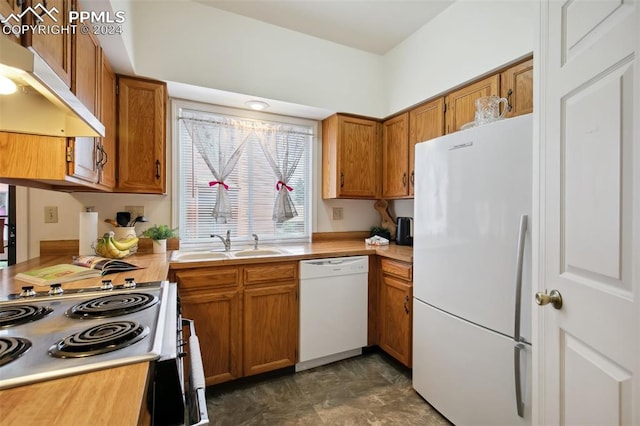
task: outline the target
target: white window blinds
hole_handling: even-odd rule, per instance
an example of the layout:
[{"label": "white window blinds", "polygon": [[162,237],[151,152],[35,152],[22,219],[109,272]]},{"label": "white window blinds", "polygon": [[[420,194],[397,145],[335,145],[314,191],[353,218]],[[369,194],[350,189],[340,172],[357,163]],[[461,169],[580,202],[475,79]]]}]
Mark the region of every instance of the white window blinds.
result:
[{"label": "white window blinds", "polygon": [[278,117],[279,122],[242,117],[216,111],[214,107],[193,105],[174,109],[179,160],[177,173],[180,235],[182,245],[210,243],[212,234],[224,235],[228,229],[234,241],[252,240],[252,234],[257,234],[261,241],[278,240],[309,240],[311,227],[310,198],[312,194],[310,156],[315,125],[286,117]]}]

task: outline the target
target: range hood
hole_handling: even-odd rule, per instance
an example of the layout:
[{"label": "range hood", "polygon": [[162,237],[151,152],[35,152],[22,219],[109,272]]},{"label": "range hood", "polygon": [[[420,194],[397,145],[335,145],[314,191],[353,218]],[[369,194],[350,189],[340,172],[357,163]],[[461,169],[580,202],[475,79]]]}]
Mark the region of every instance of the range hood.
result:
[{"label": "range hood", "polygon": [[77,136],[100,137],[105,135],[105,127],[80,101],[38,54],[4,37],[0,37],[0,75],[9,78],[17,85],[17,92],[7,95],[0,95],[0,131],[62,137],[73,137]]}]

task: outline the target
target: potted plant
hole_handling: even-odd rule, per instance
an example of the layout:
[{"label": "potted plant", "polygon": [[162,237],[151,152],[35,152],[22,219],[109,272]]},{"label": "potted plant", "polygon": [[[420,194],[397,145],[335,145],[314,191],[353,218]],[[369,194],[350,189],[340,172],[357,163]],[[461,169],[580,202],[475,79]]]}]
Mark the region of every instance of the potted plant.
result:
[{"label": "potted plant", "polygon": [[153,240],[153,253],[166,253],[166,239],[178,236],[177,235],[177,228],[172,229],[167,225],[155,225],[151,227],[146,229],[141,235],[149,238]]},{"label": "potted plant", "polygon": [[372,226],[370,230],[370,236],[379,236],[391,241],[391,234],[389,230],[387,228],[379,226]]}]

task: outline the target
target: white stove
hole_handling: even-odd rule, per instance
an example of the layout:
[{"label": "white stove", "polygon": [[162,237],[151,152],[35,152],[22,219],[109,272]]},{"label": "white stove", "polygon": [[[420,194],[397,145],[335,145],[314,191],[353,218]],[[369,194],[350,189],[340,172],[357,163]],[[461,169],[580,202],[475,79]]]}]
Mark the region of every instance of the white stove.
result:
[{"label": "white stove", "polygon": [[[127,282],[128,287],[104,285],[105,291],[98,288],[73,292],[61,292],[59,285],[48,291],[33,294],[33,289],[23,289],[22,295],[11,295],[0,300],[0,389],[139,362],[156,360],[161,356],[163,348],[163,336],[168,307],[177,305],[175,289],[170,291],[171,283],[159,281],[132,286]],[[174,307],[173,328],[177,320]],[[175,335],[167,337],[176,341]]]}]

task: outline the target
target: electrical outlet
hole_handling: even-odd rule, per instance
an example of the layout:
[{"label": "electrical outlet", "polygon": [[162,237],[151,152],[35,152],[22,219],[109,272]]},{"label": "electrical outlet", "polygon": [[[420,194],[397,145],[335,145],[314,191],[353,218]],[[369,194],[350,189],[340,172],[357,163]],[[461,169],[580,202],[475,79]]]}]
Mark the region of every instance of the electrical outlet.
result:
[{"label": "electrical outlet", "polygon": [[144,216],[144,206],[125,206],[124,210],[130,213],[131,215],[131,220],[136,220],[134,219],[140,216]]},{"label": "electrical outlet", "polygon": [[45,206],[44,209],[44,223],[58,223],[58,210],[57,206]]},{"label": "electrical outlet", "polygon": [[333,207],[332,210],[332,219],[335,220],[343,220],[343,208],[341,207]]}]

